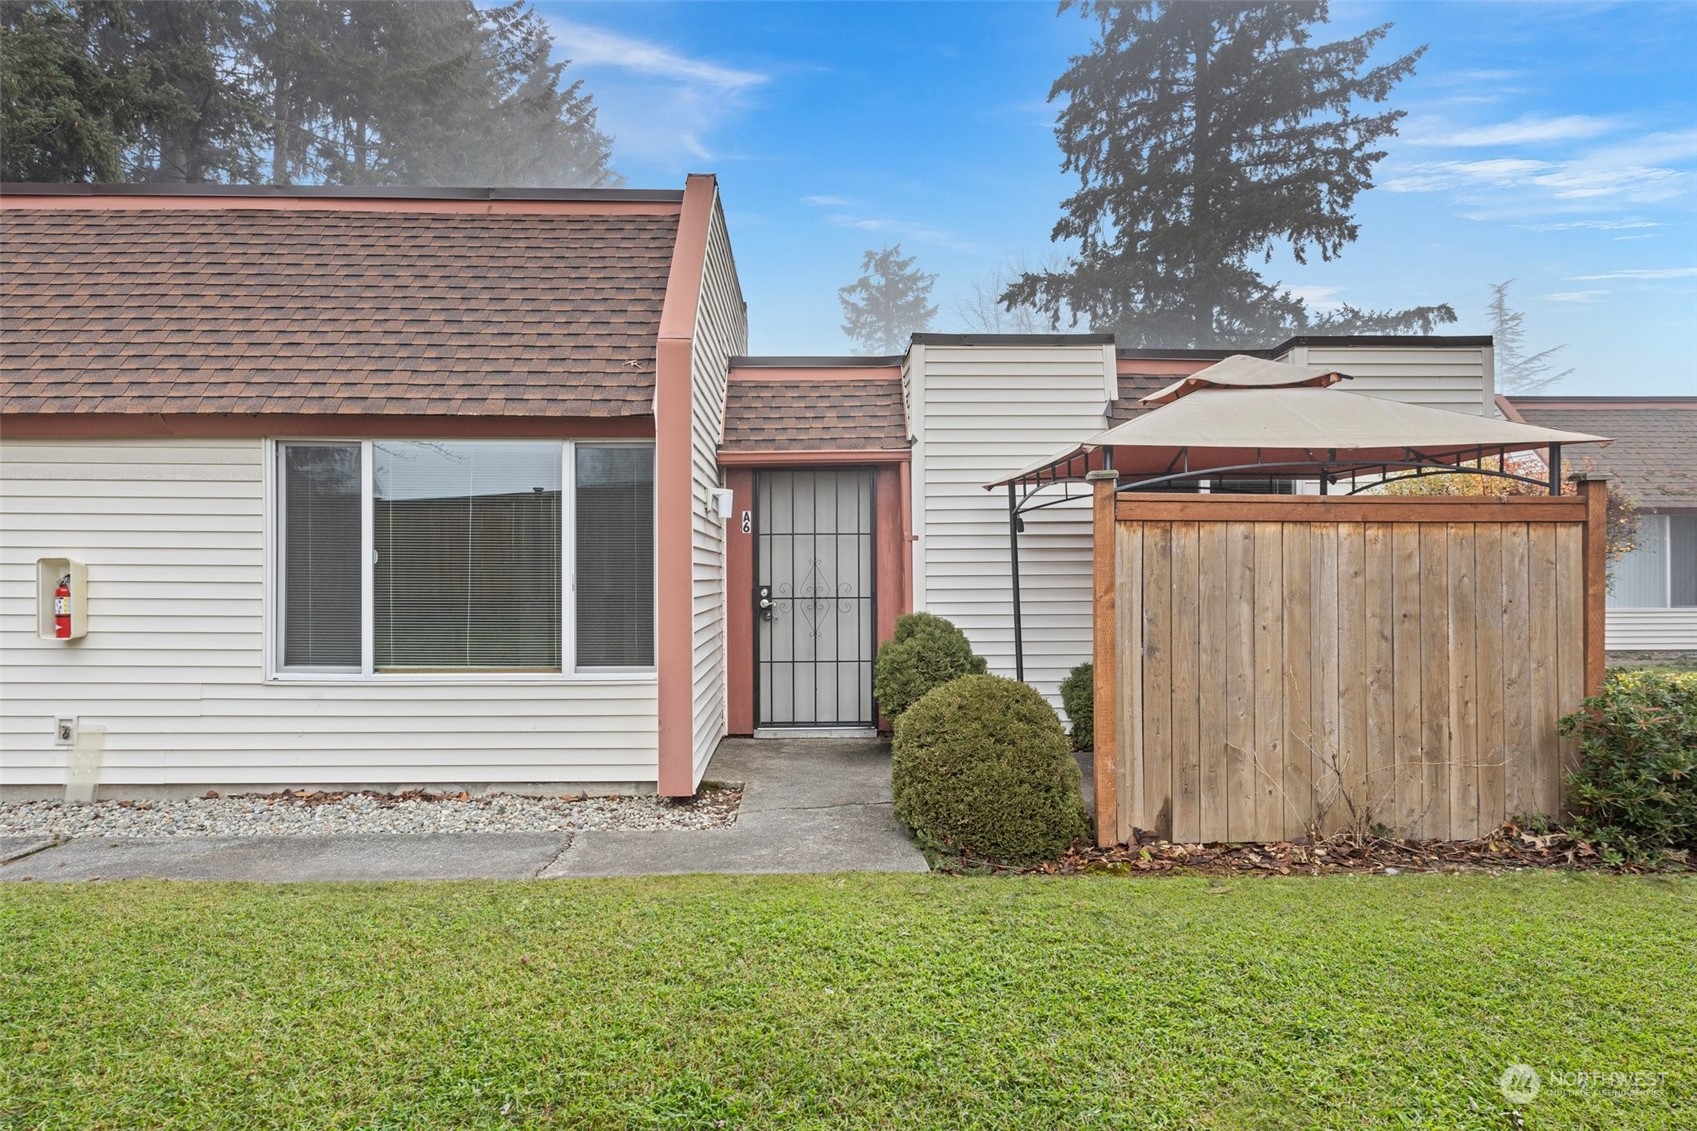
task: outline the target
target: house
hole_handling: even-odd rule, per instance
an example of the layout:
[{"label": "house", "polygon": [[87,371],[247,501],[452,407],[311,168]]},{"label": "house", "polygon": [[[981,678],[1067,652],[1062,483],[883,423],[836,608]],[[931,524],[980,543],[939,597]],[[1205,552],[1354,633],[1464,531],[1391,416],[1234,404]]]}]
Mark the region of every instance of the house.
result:
[{"label": "house", "polygon": [[[1133,413],[1142,392],[1217,361],[1225,351],[1119,351],[1107,335],[918,335],[901,358],[748,357],[746,314],[715,179],[692,175],[681,191],[14,186],[2,195],[0,546],[0,796],[47,794],[63,786],[70,756],[98,760],[105,794],[368,785],[691,793],[724,734],[873,726],[872,657],[900,613],[923,608],[957,621],[998,672],[1014,674],[1008,504],[982,485]],[[1022,536],[1025,677],[1047,694],[1090,650],[1089,511],[1066,504],[1029,516]],[[1345,368],[1358,391],[1480,414],[1493,405],[1489,338],[1298,338],[1260,355]],[[62,578],[70,592],[63,639],[54,600]]]},{"label": "house", "polygon": [[[712,509],[727,359],[746,350],[746,318],[714,178],[691,177],[681,192],[241,189],[14,189],[1,198],[4,247],[3,573],[4,739],[0,784],[10,793],[62,784],[72,743],[100,735],[105,789],[499,783],[691,792],[724,730],[723,524]],[[86,619],[72,640],[54,640],[40,560],[75,562],[86,575]]]},{"label": "house", "polygon": [[1607,648],[1614,659],[1673,654],[1697,656],[1697,397],[1514,396],[1498,396],[1499,408],[1509,419],[1556,428],[1573,428],[1607,435],[1615,439],[1605,450],[1584,444],[1563,452],[1564,462],[1609,474],[1636,503],[1640,519],[1634,547],[1613,563],[1605,615]]}]

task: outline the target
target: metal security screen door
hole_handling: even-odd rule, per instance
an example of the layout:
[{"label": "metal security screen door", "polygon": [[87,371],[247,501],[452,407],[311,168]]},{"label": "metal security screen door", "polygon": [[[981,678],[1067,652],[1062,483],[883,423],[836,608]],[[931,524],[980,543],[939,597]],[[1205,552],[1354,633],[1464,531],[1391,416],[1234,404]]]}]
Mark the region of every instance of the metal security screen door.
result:
[{"label": "metal security screen door", "polygon": [[875,647],[873,475],[867,470],[825,470],[821,471],[762,471],[756,476],[756,696],[759,727],[873,726],[872,673]]}]

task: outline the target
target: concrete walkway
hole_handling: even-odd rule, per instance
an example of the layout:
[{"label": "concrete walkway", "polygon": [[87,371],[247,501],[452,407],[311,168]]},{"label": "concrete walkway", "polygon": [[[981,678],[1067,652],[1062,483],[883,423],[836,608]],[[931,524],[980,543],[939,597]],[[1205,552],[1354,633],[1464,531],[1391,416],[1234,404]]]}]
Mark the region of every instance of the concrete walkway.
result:
[{"label": "concrete walkway", "polygon": [[564,853],[541,873],[545,877],[701,873],[815,873],[849,871],[927,871],[925,859],[892,814],[887,746],[875,739],[732,739],[722,742],[705,775],[708,780],[746,783],[737,822],[728,828],[704,831],[589,831],[579,834]]},{"label": "concrete walkway", "polygon": [[297,835],[265,837],[77,838],[0,865],[0,880],[72,881],[153,878],[157,879],[282,882],[495,879],[532,879],[564,850],[570,837],[562,833],[456,833],[438,834]]},{"label": "concrete walkway", "polygon": [[139,839],[76,839],[56,845],[40,838],[0,837],[0,880],[70,881],[144,878],[281,882],[556,878],[691,873],[763,873],[859,871],[926,871],[926,861],[891,814],[888,750],[877,740],[813,739],[805,740],[726,740],[705,775],[709,780],[746,783],[738,819],[731,827],[711,830],[591,831],[576,833],[510,833]]}]

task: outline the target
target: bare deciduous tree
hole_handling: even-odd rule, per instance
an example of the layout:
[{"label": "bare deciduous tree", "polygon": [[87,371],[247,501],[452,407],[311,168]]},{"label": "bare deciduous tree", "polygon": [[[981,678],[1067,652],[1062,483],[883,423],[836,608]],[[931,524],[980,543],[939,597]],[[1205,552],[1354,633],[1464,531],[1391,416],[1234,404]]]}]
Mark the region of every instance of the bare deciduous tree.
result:
[{"label": "bare deciduous tree", "polygon": [[[1020,259],[1005,266],[996,268],[972,283],[970,291],[952,305],[957,322],[968,332],[981,333],[1041,334],[1051,332],[1053,328],[1050,317],[1032,304],[1004,305],[1001,297],[1018,279],[1032,271],[1029,265]],[[1045,262],[1038,270],[1045,271],[1057,270],[1063,265],[1059,259]],[[1087,332],[1088,324],[1070,326]]]}]

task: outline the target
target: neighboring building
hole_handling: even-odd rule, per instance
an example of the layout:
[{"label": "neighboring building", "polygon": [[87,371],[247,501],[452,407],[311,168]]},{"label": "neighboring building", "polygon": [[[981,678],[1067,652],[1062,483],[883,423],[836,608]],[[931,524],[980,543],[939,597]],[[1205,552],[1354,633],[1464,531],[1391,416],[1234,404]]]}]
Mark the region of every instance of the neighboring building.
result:
[{"label": "neighboring building", "polygon": [[[714,179],[691,176],[682,192],[602,191],[15,187],[1,196],[4,418],[0,418],[1,789],[7,797],[61,788],[73,744],[100,750],[104,792],[409,785],[691,792],[721,736],[762,729],[872,726],[872,658],[901,612],[923,608],[956,620],[998,672],[1013,674],[1007,497],[983,486],[1136,412],[1137,396],[1221,358],[1227,351],[1117,351],[1106,335],[917,336],[903,358],[746,358],[746,315]],[[1071,504],[1028,515],[1021,540],[1026,678],[1046,694],[1090,651],[1089,514]],[[1492,404],[1489,338],[1301,338],[1260,354],[1351,371],[1356,390],[1474,413]],[[53,587],[75,563],[75,638],[54,640]]]},{"label": "neighboring building", "polygon": [[1614,442],[1604,448],[1584,444],[1562,452],[1566,466],[1605,472],[1638,504],[1640,521],[1635,547],[1612,564],[1605,630],[1608,651],[1622,655],[1679,653],[1697,655],[1697,397],[1613,397],[1505,396],[1497,398],[1505,416],[1533,424],[1610,436]]}]

